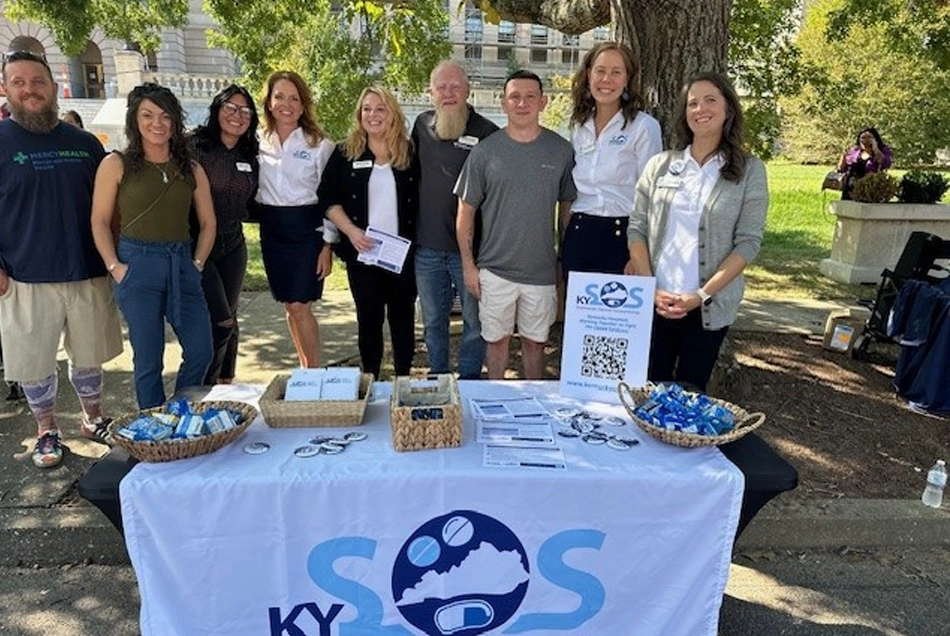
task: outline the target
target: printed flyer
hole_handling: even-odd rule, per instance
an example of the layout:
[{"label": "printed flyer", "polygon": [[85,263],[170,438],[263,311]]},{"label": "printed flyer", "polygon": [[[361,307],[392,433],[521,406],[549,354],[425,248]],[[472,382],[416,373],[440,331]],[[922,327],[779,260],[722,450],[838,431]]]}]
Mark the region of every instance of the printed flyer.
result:
[{"label": "printed flyer", "polygon": [[621,380],[634,387],[646,385],[651,332],[654,313],[655,278],[651,277],[628,276],[611,274],[571,272],[567,292],[561,366],[560,391],[563,396],[618,404],[617,386]]}]

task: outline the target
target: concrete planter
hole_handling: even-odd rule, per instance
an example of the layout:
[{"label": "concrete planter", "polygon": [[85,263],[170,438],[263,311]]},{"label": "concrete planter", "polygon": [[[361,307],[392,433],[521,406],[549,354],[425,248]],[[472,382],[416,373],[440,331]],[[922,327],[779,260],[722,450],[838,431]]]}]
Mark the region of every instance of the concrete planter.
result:
[{"label": "concrete planter", "polygon": [[874,204],[851,201],[835,201],[830,203],[830,212],[837,217],[830,258],[824,259],[820,264],[820,273],[834,280],[847,283],[879,283],[884,268],[893,269],[897,262],[912,231],[922,231],[938,235],[943,238],[950,238],[950,206],[943,204],[910,204],[892,203]]}]

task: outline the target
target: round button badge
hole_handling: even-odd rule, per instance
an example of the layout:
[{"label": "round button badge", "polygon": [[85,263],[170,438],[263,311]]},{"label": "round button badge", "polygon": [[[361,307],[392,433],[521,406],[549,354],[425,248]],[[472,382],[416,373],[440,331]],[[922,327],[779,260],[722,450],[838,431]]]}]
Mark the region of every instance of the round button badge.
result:
[{"label": "round button badge", "polygon": [[254,442],[246,444],[243,448],[244,452],[253,455],[265,453],[270,449],[270,445],[265,442]]},{"label": "round button badge", "polygon": [[294,456],[301,458],[308,458],[316,456],[321,453],[321,447],[308,445],[298,447],[294,451]]}]

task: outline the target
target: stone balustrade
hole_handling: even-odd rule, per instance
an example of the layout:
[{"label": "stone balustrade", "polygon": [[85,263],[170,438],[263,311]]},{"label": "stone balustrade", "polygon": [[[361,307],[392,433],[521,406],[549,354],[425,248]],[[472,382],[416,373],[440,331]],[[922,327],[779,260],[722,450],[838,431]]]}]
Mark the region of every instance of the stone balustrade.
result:
[{"label": "stone balustrade", "polygon": [[143,81],[156,83],[168,88],[180,98],[211,98],[221,90],[231,84],[240,82],[235,78],[224,76],[204,76],[188,74],[178,74],[155,72],[144,72]]}]

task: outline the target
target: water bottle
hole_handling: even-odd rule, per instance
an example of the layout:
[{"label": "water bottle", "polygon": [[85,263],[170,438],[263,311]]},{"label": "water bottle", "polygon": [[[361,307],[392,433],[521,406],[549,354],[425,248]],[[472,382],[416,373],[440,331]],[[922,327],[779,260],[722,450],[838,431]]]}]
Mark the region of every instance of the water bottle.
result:
[{"label": "water bottle", "polygon": [[922,502],[929,507],[940,508],[943,500],[943,494],[947,481],[947,473],[944,460],[937,460],[935,464],[928,473],[926,486],[922,496]]}]

